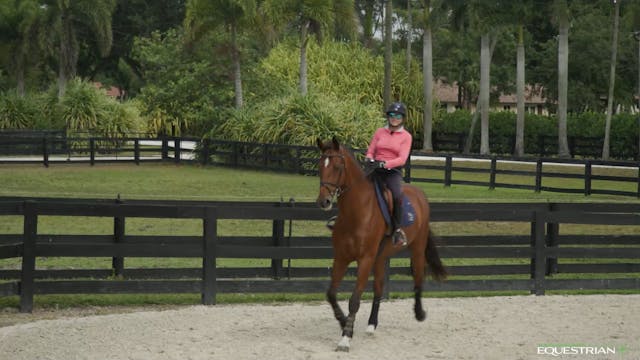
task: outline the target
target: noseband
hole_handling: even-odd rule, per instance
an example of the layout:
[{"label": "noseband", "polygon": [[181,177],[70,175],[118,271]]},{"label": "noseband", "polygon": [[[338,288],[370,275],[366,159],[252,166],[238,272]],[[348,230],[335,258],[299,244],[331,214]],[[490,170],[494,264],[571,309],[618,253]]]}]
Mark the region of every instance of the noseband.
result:
[{"label": "noseband", "polygon": [[319,160],[325,159],[325,167],[328,166],[328,162],[330,158],[338,158],[342,159],[343,164],[339,169],[338,177],[336,183],[332,182],[324,181],[321,178],[320,185],[322,187],[326,187],[329,193],[332,198],[339,197],[344,193],[350,189],[348,187],[344,188],[341,184],[341,180],[345,171],[346,173],[346,166],[343,154],[322,154]]}]

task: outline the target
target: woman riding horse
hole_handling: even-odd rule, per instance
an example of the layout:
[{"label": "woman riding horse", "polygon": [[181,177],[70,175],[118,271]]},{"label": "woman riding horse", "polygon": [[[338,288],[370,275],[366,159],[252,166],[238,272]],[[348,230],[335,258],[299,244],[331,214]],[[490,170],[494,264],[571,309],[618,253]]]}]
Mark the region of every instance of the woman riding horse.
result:
[{"label": "woman riding horse", "polygon": [[[386,233],[387,225],[377,202],[373,183],[350,152],[346,149],[335,138],[328,142],[317,142],[321,152],[318,168],[320,180],[320,187],[317,203],[321,209],[330,210],[336,197],[340,214],[336,220],[332,233],[332,242],[334,253],[330,287],[327,291],[327,299],[342,330],[342,337],[338,344],[338,350],[349,351],[356,314],[360,306],[361,295],[365,289],[372,270],[374,275],[374,296],[367,331],[373,334],[378,324],[378,312],[383,293],[386,259],[404,248],[393,246]],[[427,318],[421,302],[425,265],[429,267],[432,276],[437,280],[446,278],[446,271],[440,259],[430,231],[430,212],[429,205],[421,189],[411,185],[403,184],[403,193],[410,201],[414,210],[414,222],[404,228],[407,239],[407,247],[411,254],[411,264],[414,283],[414,315],[419,322]],[[344,314],[337,301],[338,286],[343,278],[349,265],[354,261],[358,262],[356,285],[349,300],[348,317]]]}]

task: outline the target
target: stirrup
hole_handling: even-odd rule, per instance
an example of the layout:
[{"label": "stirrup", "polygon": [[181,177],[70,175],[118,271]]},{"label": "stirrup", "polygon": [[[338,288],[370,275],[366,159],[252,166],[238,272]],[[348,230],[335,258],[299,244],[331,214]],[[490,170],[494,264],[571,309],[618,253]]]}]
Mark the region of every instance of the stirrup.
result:
[{"label": "stirrup", "polygon": [[326,224],[326,227],[330,230],[332,231],[335,225],[335,222],[337,218],[337,214],[336,216],[331,216],[333,217],[329,218]]},{"label": "stirrup", "polygon": [[403,247],[407,245],[407,240],[406,235],[402,229],[398,228],[394,232],[392,236],[392,244],[396,246],[400,246]]}]

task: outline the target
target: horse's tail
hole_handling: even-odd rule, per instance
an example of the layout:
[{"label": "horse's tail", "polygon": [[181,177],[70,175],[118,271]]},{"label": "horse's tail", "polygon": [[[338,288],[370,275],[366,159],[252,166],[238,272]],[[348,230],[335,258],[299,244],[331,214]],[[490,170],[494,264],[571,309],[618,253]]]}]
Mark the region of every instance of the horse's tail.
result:
[{"label": "horse's tail", "polygon": [[449,275],[439,256],[435,242],[434,236],[431,230],[429,230],[426,249],[425,250],[425,255],[426,259],[432,278],[437,281],[441,281],[445,279]]}]

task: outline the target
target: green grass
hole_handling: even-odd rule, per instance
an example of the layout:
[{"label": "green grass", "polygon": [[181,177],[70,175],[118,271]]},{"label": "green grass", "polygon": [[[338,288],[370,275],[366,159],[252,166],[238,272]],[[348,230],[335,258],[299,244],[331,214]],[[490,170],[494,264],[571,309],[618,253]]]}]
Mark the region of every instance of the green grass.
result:
[{"label": "green grass", "polygon": [[[0,196],[72,198],[140,199],[262,201],[287,201],[291,198],[298,202],[313,202],[317,195],[319,184],[318,177],[213,167],[166,164],[120,165],[53,164],[48,168],[38,165],[0,165]],[[457,185],[445,187],[441,184],[416,183],[433,202],[615,202],[640,204],[638,198],[600,195],[584,196],[579,194],[537,193],[529,190],[503,189],[490,190],[485,187]],[[58,296],[49,295],[36,297],[36,305],[46,307],[60,306],[65,307],[103,305],[187,304],[199,303],[199,296],[185,295],[73,295]],[[42,216],[39,220],[38,233],[43,234],[113,234],[113,219],[76,217],[71,221],[64,217]],[[200,235],[203,228],[200,220],[127,218],[126,229],[127,235]],[[515,222],[439,222],[432,225],[437,235],[454,235],[529,234],[531,224]],[[84,268],[111,269],[111,259],[97,258],[38,258],[37,269],[79,269]],[[271,222],[262,220],[221,220],[217,228],[221,236],[242,235],[262,235],[271,233]],[[220,294],[217,302],[315,301],[323,299],[323,294]],[[125,266],[131,268],[175,267],[201,267],[201,259],[164,258],[126,258]],[[561,225],[561,234],[640,234],[640,226]],[[293,225],[293,235],[328,236],[323,223],[316,221],[296,221]],[[527,264],[528,259],[444,259],[448,265]],[[18,234],[22,232],[22,216],[1,216],[0,221],[0,234]],[[269,266],[270,260],[250,259],[218,259],[218,266],[227,267],[248,266],[252,267]],[[553,185],[543,181],[543,185],[570,188],[583,186],[582,181],[570,179],[553,179]],[[330,267],[330,260],[292,260],[293,266]],[[464,176],[466,180],[488,181],[488,174],[454,173],[454,179]],[[0,269],[20,269],[20,259],[0,259]],[[496,295],[492,292],[455,293],[434,293],[433,296]],[[17,307],[16,297],[0,297],[0,307]],[[413,176],[442,177],[441,171],[421,170]],[[509,175],[509,181],[521,181],[528,184],[531,180]],[[407,259],[396,259],[394,265],[407,266]],[[412,294],[400,293],[391,297],[406,297]],[[598,277],[586,273],[583,278]],[[469,167],[482,165],[470,163]],[[523,165],[513,165],[513,170]]]}]

